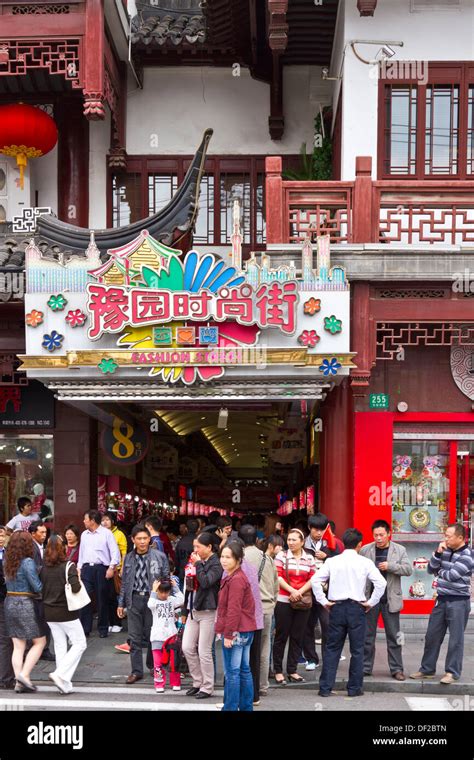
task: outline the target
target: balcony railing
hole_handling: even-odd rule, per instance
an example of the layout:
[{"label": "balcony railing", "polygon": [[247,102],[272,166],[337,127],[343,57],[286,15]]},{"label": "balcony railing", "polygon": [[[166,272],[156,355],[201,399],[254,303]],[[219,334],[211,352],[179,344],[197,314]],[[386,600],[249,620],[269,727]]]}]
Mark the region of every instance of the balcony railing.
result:
[{"label": "balcony railing", "polygon": [[281,157],[268,157],[266,161],[266,207],[267,243],[301,243],[309,236],[329,234],[333,243],[428,244],[474,244],[474,181],[439,180],[435,181],[373,181],[371,177],[372,161],[370,157],[357,157],[356,162],[356,179],[352,182],[284,181],[281,175]]}]

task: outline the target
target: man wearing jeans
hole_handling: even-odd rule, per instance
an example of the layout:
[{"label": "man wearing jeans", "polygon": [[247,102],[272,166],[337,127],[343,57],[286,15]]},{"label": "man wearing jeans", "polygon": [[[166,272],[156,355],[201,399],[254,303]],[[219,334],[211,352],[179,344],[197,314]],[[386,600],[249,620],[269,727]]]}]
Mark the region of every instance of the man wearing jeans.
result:
[{"label": "man wearing jeans", "polygon": [[147,641],[147,667],[152,670],[153,666],[150,637],[152,622],[152,613],[148,607],[148,603],[154,580],[169,580],[170,575],[168,559],[164,553],[155,548],[150,548],[151,537],[149,531],[142,525],[137,525],[133,528],[131,536],[134,546],[134,550],[128,553],[124,560],[122,574],[122,583],[118,601],[117,615],[122,620],[125,616],[125,609],[127,609],[128,625],[128,631],[130,642],[130,655],[132,672],[126,680],[126,684],[132,684],[143,678],[143,658],[142,651],[143,643]]},{"label": "man wearing jeans", "polygon": [[[349,635],[351,659],[347,687],[348,695],[352,697],[363,695],[363,681],[364,645],[366,630],[366,613],[373,607],[377,605],[386,588],[386,581],[371,560],[359,555],[362,544],[362,533],[354,528],[346,530],[342,538],[345,549],[343,553],[327,560],[311,580],[312,589],[317,601],[330,611],[328,636],[319,684],[319,696],[329,697],[334,686],[340,658],[347,635]],[[373,591],[370,599],[366,601],[365,589],[368,579],[373,585]],[[328,599],[323,590],[323,585],[329,582]]]},{"label": "man wearing jeans", "polygon": [[377,625],[379,614],[381,614],[384,624],[387,647],[389,668],[393,678],[399,681],[405,681],[405,676],[403,671],[402,648],[399,635],[400,629],[400,612],[403,606],[403,601],[401,585],[401,576],[410,576],[412,571],[406,550],[403,546],[390,540],[390,526],[385,520],[376,520],[372,526],[374,541],[363,547],[360,554],[370,559],[379,570],[387,582],[387,587],[378,605],[371,609],[367,615],[367,629],[364,658],[364,676],[371,676],[375,657]]},{"label": "man wearing jeans", "polygon": [[423,679],[435,675],[439,652],[447,631],[449,629],[449,642],[445,665],[445,675],[440,679],[441,684],[448,685],[459,679],[462,671],[464,643],[464,632],[469,618],[471,602],[470,589],[473,561],[471,550],[465,542],[465,530],[462,524],[456,523],[448,526],[445,533],[445,541],[440,543],[430,560],[428,572],[437,576],[437,601],[431,613],[425,640],[425,645],[420,670],[409,677],[413,679]]},{"label": "man wearing jeans", "polygon": [[[95,594],[98,616],[98,629],[100,638],[108,637],[109,619],[109,606],[110,586],[113,582],[115,567],[120,564],[121,558],[117,543],[111,531],[101,526],[101,514],[96,510],[88,510],[84,516],[84,524],[86,531],[82,533],[77,567],[80,572],[81,578],[89,595]],[[85,635],[89,637],[92,627],[92,605],[89,604],[81,610],[80,620],[83,626]]]}]

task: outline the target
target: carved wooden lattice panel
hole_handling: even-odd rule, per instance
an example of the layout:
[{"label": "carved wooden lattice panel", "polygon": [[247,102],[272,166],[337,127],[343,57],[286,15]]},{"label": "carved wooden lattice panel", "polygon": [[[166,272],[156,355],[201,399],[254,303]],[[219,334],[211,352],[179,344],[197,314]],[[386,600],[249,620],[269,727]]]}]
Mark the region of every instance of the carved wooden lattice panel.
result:
[{"label": "carved wooden lattice panel", "polygon": [[377,323],[376,354],[376,359],[387,360],[393,360],[405,347],[430,346],[474,345],[474,324],[460,324],[444,322],[440,323]]},{"label": "carved wooden lattice panel", "polygon": [[12,15],[62,15],[70,13],[70,6],[66,4],[56,4],[34,5],[29,5],[16,5],[12,6],[11,11]]},{"label": "carved wooden lattice panel", "polygon": [[445,208],[430,208],[423,204],[417,203],[408,203],[392,208],[381,207],[379,221],[379,238],[381,242],[389,243],[396,242],[413,244],[422,243],[434,243],[457,244],[469,242],[474,242],[474,208],[459,208],[453,203],[447,202]]},{"label": "carved wooden lattice panel", "polygon": [[82,88],[82,74],[81,70],[82,44],[81,39],[68,39],[66,40],[13,40],[6,42],[0,42],[0,76],[18,76],[25,75],[30,69],[47,69],[51,75],[61,75],[67,80],[71,82],[73,88]]},{"label": "carved wooden lattice panel", "polygon": [[439,288],[421,289],[423,288],[405,288],[403,289],[380,289],[376,291],[376,298],[385,299],[442,299],[450,296],[450,290]]},{"label": "carved wooden lattice panel", "polygon": [[315,238],[319,235],[329,234],[331,242],[338,243],[348,242],[350,238],[350,212],[348,208],[337,208],[316,204],[309,208],[289,208],[289,239],[290,243],[302,242],[309,236]]}]

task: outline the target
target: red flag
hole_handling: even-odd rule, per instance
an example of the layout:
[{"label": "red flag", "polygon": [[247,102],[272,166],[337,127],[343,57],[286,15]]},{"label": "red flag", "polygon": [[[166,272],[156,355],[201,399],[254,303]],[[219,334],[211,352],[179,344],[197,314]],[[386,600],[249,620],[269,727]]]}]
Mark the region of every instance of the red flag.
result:
[{"label": "red flag", "polygon": [[322,540],[325,540],[329,549],[334,550],[337,545],[335,536],[332,531],[329,522],[322,536]]}]

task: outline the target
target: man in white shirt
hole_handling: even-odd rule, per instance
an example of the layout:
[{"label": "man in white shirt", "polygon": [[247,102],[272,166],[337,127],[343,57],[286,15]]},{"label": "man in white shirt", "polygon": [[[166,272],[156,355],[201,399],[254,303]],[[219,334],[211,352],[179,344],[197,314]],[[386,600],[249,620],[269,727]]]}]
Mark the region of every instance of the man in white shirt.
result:
[{"label": "man in white shirt", "polygon": [[27,531],[32,522],[39,519],[38,514],[33,514],[32,512],[33,506],[31,500],[27,497],[20,497],[17,502],[18,512],[6,525],[6,529],[7,535],[11,535],[14,531]]},{"label": "man in white shirt", "polygon": [[[313,592],[318,602],[330,611],[329,631],[319,684],[319,696],[330,697],[335,681],[340,658],[347,635],[349,636],[351,658],[347,690],[349,696],[363,696],[364,648],[366,629],[366,613],[379,602],[386,588],[386,581],[372,561],[359,555],[363,537],[361,532],[354,528],[347,529],[342,538],[345,550],[342,554],[328,559],[313,577],[311,581]],[[366,600],[365,590],[368,579],[373,585],[373,590],[370,600]],[[324,593],[322,585],[329,582],[328,597]]]}]

